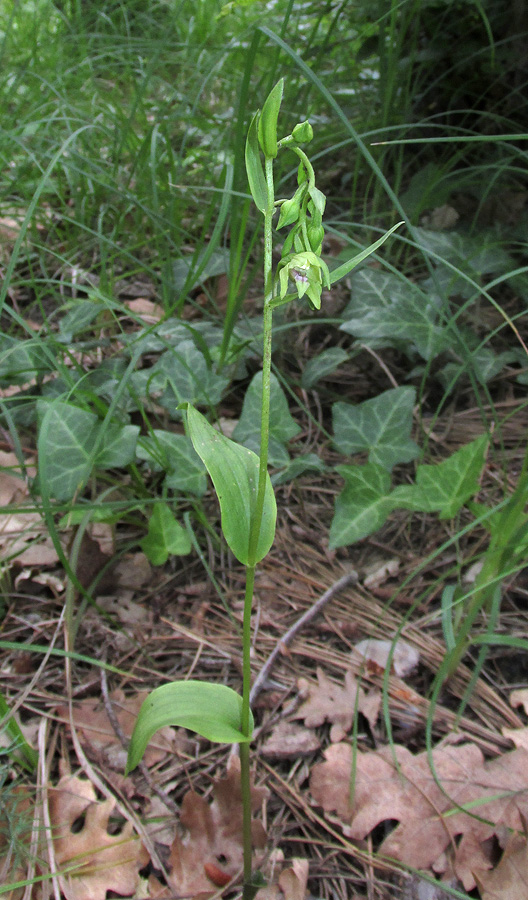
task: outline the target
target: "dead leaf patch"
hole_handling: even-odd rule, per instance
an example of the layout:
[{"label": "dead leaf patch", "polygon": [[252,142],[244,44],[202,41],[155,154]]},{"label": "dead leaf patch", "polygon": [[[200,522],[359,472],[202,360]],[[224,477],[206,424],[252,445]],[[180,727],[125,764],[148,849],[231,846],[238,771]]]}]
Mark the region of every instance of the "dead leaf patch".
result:
[{"label": "dead leaf patch", "polygon": [[378,717],[381,701],[379,692],[365,692],[357,683],[351,671],[345,673],[344,687],[338,686],[325,675],[321,668],[317,668],[318,685],[315,685],[302,678],[298,680],[298,689],[304,701],[294,715],[295,719],[303,719],[307,727],[318,727],[326,721],[331,722],[330,741],[339,742],[351,730],[356,709],[363,714],[372,728]]},{"label": "dead leaf patch", "polygon": [[367,639],[357,643],[352,652],[353,657],[362,659],[370,670],[384,672],[390,659],[391,663],[391,669],[398,678],[403,678],[411,673],[421,660],[418,651],[402,640],[397,640],[395,645],[390,640]]},{"label": "dead leaf patch", "polygon": [[476,881],[481,895],[481,900],[526,900],[528,892],[528,843],[526,835],[520,835],[512,834],[509,839],[500,862],[492,872],[475,872]]},{"label": "dead leaf patch", "polygon": [[260,751],[263,757],[279,759],[297,758],[308,755],[319,750],[321,743],[314,732],[293,723],[285,721],[280,721],[262,746]]},{"label": "dead leaf patch", "polygon": [[67,775],[62,777],[56,787],[49,791],[49,808],[55,858],[58,868],[63,872],[59,876],[61,888],[67,900],[106,900],[107,891],[114,891],[121,896],[131,896],[139,885],[139,869],[146,863],[142,858],[142,845],[131,824],[126,822],[119,834],[109,834],[110,821],[115,805],[113,800],[98,801],[92,785],[88,780]]},{"label": "dead leaf patch", "polygon": [[511,706],[515,708],[521,706],[523,707],[525,714],[528,714],[528,688],[523,688],[512,691],[510,695],[510,702]]},{"label": "dead leaf patch", "polygon": [[[353,800],[348,800],[352,768],[352,747],[342,743],[329,747],[325,753],[326,761],[313,767],[310,786],[313,799],[331,815],[338,817],[348,837],[363,840],[378,824],[393,819],[399,823],[378,848],[381,855],[397,859],[414,868],[445,871],[445,866],[435,865],[446,849],[453,855],[453,869],[467,891],[475,887],[473,870],[490,864],[483,843],[494,835],[499,825],[518,830],[523,826],[521,816],[528,814],[528,752],[519,749],[486,763],[478,746],[469,743],[438,748],[432,752],[436,778],[432,775],[426,751],[415,756],[402,746],[386,747],[376,752],[355,752]],[[476,816],[470,814],[475,808]]]},{"label": "dead leaf patch", "polygon": [[[183,837],[177,835],[172,845],[169,860],[169,887],[179,896],[211,895],[217,887],[222,887],[241,871],[242,863],[242,809],[239,762],[236,758],[232,758],[226,778],[216,782],[213,789],[213,799],[211,803],[193,791],[188,791],[183,798],[180,820],[187,833]],[[258,850],[265,846],[266,836],[262,823],[254,819],[252,827],[253,847]],[[253,787],[251,792],[253,813],[259,809],[268,792],[266,788]]]}]

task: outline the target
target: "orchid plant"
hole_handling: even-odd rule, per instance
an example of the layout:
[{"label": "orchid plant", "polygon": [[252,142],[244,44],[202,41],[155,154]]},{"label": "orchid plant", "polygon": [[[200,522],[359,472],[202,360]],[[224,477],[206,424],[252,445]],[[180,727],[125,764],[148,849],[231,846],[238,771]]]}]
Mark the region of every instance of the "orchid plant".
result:
[{"label": "orchid plant", "polygon": [[[274,539],[277,509],[268,469],[272,328],[272,315],[275,308],[291,301],[306,298],[312,309],[320,310],[323,291],[348,273],[381,245],[398,226],[394,227],[369,247],[331,272],[321,255],[325,231],[322,224],[326,197],[316,186],[314,169],[303,148],[313,137],[312,127],[308,121],[297,124],[290,135],[278,140],[277,127],[284,86],[282,78],[270,92],[262,108],[253,118],[247,135],[245,159],[250,191],[256,205],[264,217],[264,270],[263,359],[260,450],[259,455],[220,434],[191,404],[183,403],[188,433],[211,478],[220,504],[222,533],[232,553],[245,568],[246,582],[242,630],[243,680],[241,695],[226,685],[193,680],[171,682],[155,689],[142,704],[130,743],[126,771],[130,773],[139,763],[152,736],[161,728],[168,725],[184,727],[214,742],[239,744],[243,811],[243,900],[251,900],[264,881],[252,868],[250,770],[249,746],[252,738],[254,723],[249,701],[251,681],[250,655],[251,639],[251,616],[256,567],[270,550]],[[296,191],[290,199],[275,199],[274,161],[282,150],[294,153],[299,161]],[[279,211],[276,229],[289,228],[275,273],[272,264],[273,218]]]}]

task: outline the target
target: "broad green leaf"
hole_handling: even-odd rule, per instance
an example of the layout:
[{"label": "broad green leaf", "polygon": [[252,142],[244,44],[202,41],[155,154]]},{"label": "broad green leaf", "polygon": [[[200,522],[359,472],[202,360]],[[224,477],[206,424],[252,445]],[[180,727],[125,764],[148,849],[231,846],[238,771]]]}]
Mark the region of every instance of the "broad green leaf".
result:
[{"label": "broad green leaf", "polygon": [[153,565],[163,565],[171,555],[187,555],[191,550],[191,540],[186,530],[177,521],[167,504],[162,502],[156,502],[149,522],[148,532],[146,536],[141,542],[140,547]]},{"label": "broad green leaf", "polygon": [[282,77],[270,92],[265,102],[258,121],[258,140],[265,157],[270,158],[275,158],[278,152],[277,141],[277,127],[278,117],[284,89],[284,80]]},{"label": "broad green leaf", "polygon": [[459,510],[478,490],[480,476],[483,468],[489,440],[487,435],[482,435],[437,465],[418,465],[415,485],[403,485],[396,488],[392,494],[393,506],[418,511],[430,512],[437,511],[442,519],[452,518]]},{"label": "broad green leaf", "polygon": [[[465,235],[455,231],[435,231],[422,228],[414,228],[414,236],[419,246],[431,252],[433,264],[441,264],[441,259],[446,260],[474,277],[511,271],[516,268],[513,259],[498,242],[496,233],[490,232],[486,233],[481,232],[476,236]],[[437,261],[436,257],[442,258]]]},{"label": "broad green leaf", "polygon": [[100,427],[104,429],[100,445],[95,462],[96,467],[102,469],[119,468],[127,465],[134,461],[136,452],[136,446],[140,430],[139,426],[129,425],[111,424],[105,427],[102,422]]},{"label": "broad green leaf", "polygon": [[151,391],[164,389],[159,401],[169,412],[172,417],[179,418],[180,414],[176,409],[183,401],[204,406],[214,406],[219,402],[230,380],[226,377],[218,375],[209,367],[203,355],[191,339],[180,342],[177,348],[166,351],[149,371],[152,378]]},{"label": "broad green leaf", "polygon": [[415,285],[388,272],[366,268],[355,275],[352,282],[352,300],[343,313],[343,323],[339,329],[364,340],[384,338],[401,341],[414,346],[420,355],[427,360],[436,356],[445,348],[447,341],[444,329],[437,324],[438,314],[438,301],[430,298]]},{"label": "broad green leaf", "polygon": [[17,340],[8,335],[0,334],[0,381],[7,381],[11,384],[23,384],[29,381],[37,375],[54,370],[55,365],[52,351],[46,353],[43,345],[36,339]]},{"label": "broad green leaf", "polygon": [[358,254],[333,270],[330,274],[330,284],[334,283],[346,276],[352,269],[356,267],[381,246],[403,222],[399,222],[394,226],[380,238]]},{"label": "broad green leaf", "polygon": [[139,440],[136,454],[138,458],[147,461],[154,471],[164,470],[167,474],[165,485],[170,489],[192,493],[201,497],[205,492],[207,485],[204,465],[194,450],[190,439],[185,435],[155,429],[152,434]]},{"label": "broad green leaf", "polygon": [[108,308],[106,304],[102,302],[94,300],[83,300],[73,304],[72,306],[61,319],[59,323],[59,330],[62,341],[71,342],[72,338],[88,328],[99,313]]},{"label": "broad green leaf", "polygon": [[319,381],[335,371],[339,365],[349,358],[349,354],[343,349],[339,347],[330,347],[311,359],[310,359],[305,368],[301,378],[301,386],[306,389],[312,388]]},{"label": "broad green leaf", "polygon": [[39,471],[39,480],[46,479],[46,489],[50,497],[60,500],[70,500],[79,488],[84,485],[91,472],[93,465],[92,453],[100,425],[97,416],[64,401],[53,401],[39,400],[37,406],[39,421],[38,451]]},{"label": "broad green leaf", "polygon": [[[229,271],[229,253],[225,248],[217,249],[208,254],[209,246],[196,256],[184,256],[174,261],[172,265],[172,271],[175,290],[180,292],[187,283],[187,288],[190,292],[199,285],[204,284],[207,280]],[[187,282],[191,273],[192,271],[193,276],[188,284]]]},{"label": "broad green leaf", "polygon": [[333,405],[333,418],[334,444],[340,452],[349,455],[369,450],[369,462],[378,464],[390,471],[394,465],[411,461],[419,454],[419,448],[410,437],[413,411],[416,393],[413,387],[399,387],[385,392],[356,406],[339,401]]},{"label": "broad green leaf", "polygon": [[268,196],[266,180],[261,160],[258,137],[258,120],[261,113],[257,112],[251,122],[246,141],[245,154],[246,169],[251,193],[255,204],[262,213],[265,213],[268,205]]},{"label": "broad green leaf", "polygon": [[[204,463],[212,480],[220,503],[222,530],[227,543],[237,559],[244,565],[249,565],[249,536],[254,517],[258,486],[259,460],[255,453],[220,434],[199,412],[189,405],[187,409],[187,419],[190,436],[196,451]],[[263,514],[257,546],[256,557],[251,563],[257,563],[267,555],[274,539],[276,516],[276,503],[269,475],[266,475],[266,484]]]},{"label": "broad green leaf", "polygon": [[[280,469],[288,465],[291,461],[288,451],[283,443],[270,436],[268,444],[268,465],[274,469]],[[255,453],[259,458],[260,450],[260,434],[252,433],[242,442],[244,446]]]},{"label": "broad green leaf", "polygon": [[358,541],[379,529],[383,525],[393,506],[390,496],[391,477],[385,468],[374,463],[369,463],[363,466],[336,466],[337,471],[345,478],[345,487],[336,500],[334,517],[331,525],[329,543],[331,548],[346,546]]},{"label": "broad green leaf", "polygon": [[473,374],[482,385],[495,377],[509,364],[516,361],[516,355],[514,351],[506,351],[496,354],[490,347],[480,346],[473,350],[468,347],[464,363],[449,362],[435,375],[445,388],[452,390],[459,378]]},{"label": "broad green leaf", "polygon": [[250,734],[246,737],[241,730],[242,698],[232,689],[224,685],[190,680],[170,683],[155,689],[143,702],[132,734],[125,773],[130,773],[139,763],[151,738],[160,728],[171,726],[187,728],[213,742],[222,743],[240,743],[250,741],[254,726],[253,718],[250,714]]},{"label": "broad green leaf", "polygon": [[[236,440],[244,444],[251,439],[259,447],[260,437],[262,386],[262,372],[258,371],[253,378],[246,391],[241,416],[233,434]],[[270,387],[270,439],[274,440],[280,444],[284,444],[298,434],[301,429],[290,414],[287,400],[278,380],[275,375],[271,374]]]},{"label": "broad green leaf", "polygon": [[322,473],[326,471],[326,467],[323,461],[313,452],[308,454],[299,456],[287,462],[285,469],[274,474],[271,478],[272,484],[276,486],[284,484],[294,480],[300,476],[309,472]]}]

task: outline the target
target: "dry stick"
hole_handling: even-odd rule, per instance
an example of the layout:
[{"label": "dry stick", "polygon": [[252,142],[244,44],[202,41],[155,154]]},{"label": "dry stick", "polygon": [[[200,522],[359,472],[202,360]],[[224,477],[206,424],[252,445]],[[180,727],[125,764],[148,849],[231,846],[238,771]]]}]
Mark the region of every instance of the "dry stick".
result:
[{"label": "dry stick", "polygon": [[257,696],[263,688],[266,680],[283,646],[287,646],[299,631],[316,616],[333,597],[347,586],[358,582],[358,574],[353,570],[339,579],[309,608],[305,612],[279,640],[260,671],[254,683],[250,693],[250,704],[252,704]]},{"label": "dry stick", "polygon": [[[110,722],[117,736],[125,751],[128,752],[129,741],[123,731],[118,720],[111,701],[108,691],[107,675],[105,669],[101,667],[100,676],[102,694],[106,712]],[[178,807],[168,794],[160,787],[155,783],[144,761],[143,760],[137,765],[151,790],[157,795],[171,812],[177,817],[180,811]]]}]

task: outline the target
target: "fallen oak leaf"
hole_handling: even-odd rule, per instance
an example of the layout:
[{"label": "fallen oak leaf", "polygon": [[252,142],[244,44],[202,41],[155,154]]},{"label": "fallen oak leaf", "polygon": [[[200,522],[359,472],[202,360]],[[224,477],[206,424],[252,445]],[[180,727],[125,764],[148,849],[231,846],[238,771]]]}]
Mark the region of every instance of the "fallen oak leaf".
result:
[{"label": "fallen oak leaf", "polygon": [[509,700],[510,700],[510,705],[515,708],[521,706],[523,707],[525,714],[528,714],[528,688],[521,688],[511,692]]},{"label": "fallen oak leaf", "polygon": [[114,891],[122,896],[131,896],[137,889],[139,882],[139,871],[146,863],[145,852],[138,835],[134,833],[131,823],[126,822],[119,834],[109,834],[110,818],[115,807],[113,799],[98,801],[93,786],[88,780],[65,774],[59,781],[56,787],[50,789],[48,798],[52,840],[56,862],[63,871],[58,873],[61,889],[67,900],[106,900],[107,891]]},{"label": "fallen oak leaf", "polygon": [[378,692],[366,692],[358,685],[351,671],[345,672],[344,687],[340,687],[328,678],[321,669],[317,668],[318,685],[314,685],[304,678],[298,679],[298,689],[303,702],[292,718],[303,719],[307,727],[318,727],[328,720],[332,725],[330,732],[330,741],[340,742],[352,727],[356,710],[364,715],[372,729],[378,718],[381,702],[381,698]]},{"label": "fallen oak leaf", "polygon": [[[186,793],[182,801],[180,821],[186,832],[183,836],[177,834],[172,844],[168,864],[169,871],[168,886],[179,896],[211,895],[214,888],[223,887],[241,871],[243,859],[242,808],[239,762],[234,756],[230,761],[226,779],[217,780],[213,788],[213,799],[211,803],[191,790]],[[255,849],[262,849],[266,843],[266,834],[261,822],[254,819],[252,823],[252,842]],[[251,786],[251,801],[253,813],[258,810],[268,793],[266,788]]]},{"label": "fallen oak leaf", "polygon": [[280,721],[260,748],[260,752],[263,757],[279,759],[297,758],[308,755],[320,749],[321,742],[311,730],[287,721]]},{"label": "fallen oak leaf", "polygon": [[[467,891],[476,886],[472,868],[492,867],[484,846],[500,825],[515,829],[521,828],[521,814],[528,814],[528,752],[517,750],[485,763],[480,748],[470,743],[433,749],[433,760],[436,778],[430,770],[427,752],[414,755],[403,746],[394,745],[375,752],[356,751],[354,763],[354,796],[351,804],[348,790],[352,769],[352,747],[344,743],[330,746],[325,753],[326,761],[313,767],[310,785],[312,797],[328,814],[337,816],[346,835],[354,839],[363,839],[382,822],[397,820],[398,824],[378,848],[380,855],[397,859],[416,869],[442,868],[434,865],[448,847],[453,854],[455,872]],[[479,848],[471,855],[471,845]]]},{"label": "fallen oak leaf", "polygon": [[526,835],[512,834],[509,838],[499,863],[492,871],[474,871],[475,880],[481,895],[481,900],[526,900],[528,892],[528,841]]}]

